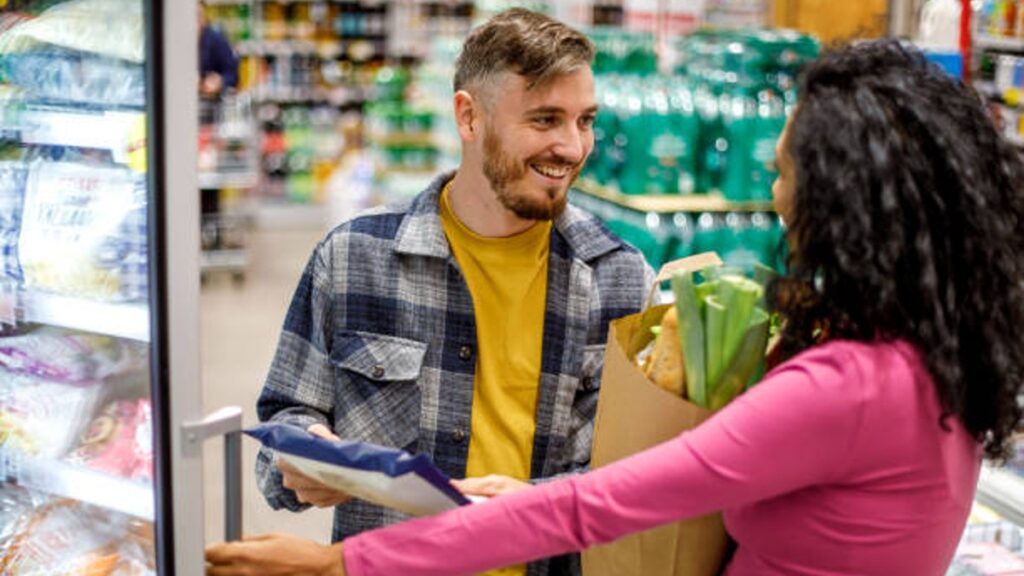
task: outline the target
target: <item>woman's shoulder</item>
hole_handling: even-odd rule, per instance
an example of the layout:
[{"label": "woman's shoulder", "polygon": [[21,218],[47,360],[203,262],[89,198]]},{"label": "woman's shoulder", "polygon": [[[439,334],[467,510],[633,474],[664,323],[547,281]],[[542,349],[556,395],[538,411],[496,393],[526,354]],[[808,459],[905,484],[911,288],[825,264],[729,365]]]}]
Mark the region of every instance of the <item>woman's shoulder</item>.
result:
[{"label": "woman's shoulder", "polygon": [[857,341],[837,339],[828,341],[805,350],[779,365],[773,372],[782,372],[794,370],[804,372],[814,380],[824,384],[833,383],[840,384],[851,379],[859,381],[870,387],[900,381],[911,382],[930,378],[917,349],[913,344],[900,340]]}]

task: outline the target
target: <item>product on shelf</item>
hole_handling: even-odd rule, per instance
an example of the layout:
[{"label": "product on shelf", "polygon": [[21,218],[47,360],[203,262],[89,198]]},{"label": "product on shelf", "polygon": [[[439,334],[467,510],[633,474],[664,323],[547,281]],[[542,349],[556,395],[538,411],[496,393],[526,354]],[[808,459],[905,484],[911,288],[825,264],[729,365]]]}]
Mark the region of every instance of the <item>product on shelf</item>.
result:
[{"label": "product on shelf", "polygon": [[153,455],[151,438],[152,432],[150,403],[148,399],[117,400],[110,403],[93,419],[82,436],[79,446],[70,453],[67,459],[73,463],[121,477],[139,480],[152,480]]},{"label": "product on shelf", "polygon": [[25,286],[29,288],[104,300],[137,300],[147,297],[148,291],[146,216],[146,183],[144,177],[124,169],[60,162],[36,162],[31,167],[27,181],[18,250]]},{"label": "product on shelf", "polygon": [[97,381],[111,376],[145,368],[146,364],[145,349],[140,345],[107,336],[81,333],[53,327],[40,327],[28,333],[0,338],[0,365],[10,372],[21,373],[52,381],[69,383]]},{"label": "product on shelf", "polygon": [[17,247],[18,236],[20,232],[20,225],[23,196],[27,170],[22,163],[13,161],[0,161],[0,265],[0,272],[4,277],[17,282],[22,281],[21,268],[18,262]]},{"label": "product on shelf", "polygon": [[13,569],[10,564],[19,544],[24,539],[29,526],[33,511],[36,507],[41,505],[46,501],[39,494],[14,485],[3,484],[0,490],[0,574],[10,574]]},{"label": "product on shelf", "polygon": [[1024,3],[1019,0],[986,0],[975,4],[978,18],[977,28],[984,34],[996,37],[1024,37]]},{"label": "product on shelf", "polygon": [[0,53],[20,52],[35,49],[41,43],[138,63],[144,62],[144,55],[142,3],[135,0],[69,0],[54,5],[37,16],[13,27],[0,36]]},{"label": "product on shelf", "polygon": [[91,104],[113,104],[135,106],[142,106],[145,101],[145,89],[144,70],[142,66],[111,58],[92,56],[79,52],[53,48],[3,54],[3,63],[0,72],[4,80],[25,89],[37,100],[64,101]]},{"label": "product on shelf", "polygon": [[145,100],[141,3],[133,0],[73,0],[52,7],[35,18],[22,20],[0,34],[0,80],[26,89],[31,97],[40,100],[96,104],[142,106]]},{"label": "product on shelf", "polygon": [[[85,424],[91,417],[104,391],[101,383],[64,384],[3,371],[0,375],[0,457],[0,478],[17,472],[18,458],[24,456],[43,458],[58,458],[64,455],[72,446]],[[14,470],[3,470],[12,466]]]},{"label": "product on shelf", "polygon": [[682,58],[674,76],[655,75],[653,35],[604,31],[595,31],[598,50],[596,61],[598,98],[603,107],[595,126],[595,149],[584,174],[628,194],[697,194],[720,190],[729,201],[770,201],[770,188],[775,176],[773,147],[796,100],[794,79],[799,66],[817,54],[819,44],[809,37],[782,31],[701,32],[684,38],[676,48]]},{"label": "product on shelf", "polygon": [[0,563],[4,568],[3,574],[13,576],[147,576],[156,574],[152,528],[149,524],[117,514],[68,500],[57,500],[36,509],[28,521],[28,528],[6,552]]}]

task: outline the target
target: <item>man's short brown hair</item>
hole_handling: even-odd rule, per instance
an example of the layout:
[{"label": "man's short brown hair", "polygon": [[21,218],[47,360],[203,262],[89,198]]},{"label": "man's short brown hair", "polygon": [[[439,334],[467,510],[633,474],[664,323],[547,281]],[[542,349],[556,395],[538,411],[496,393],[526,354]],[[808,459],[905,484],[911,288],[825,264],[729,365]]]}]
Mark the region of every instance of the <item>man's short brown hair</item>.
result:
[{"label": "man's short brown hair", "polygon": [[527,90],[542,85],[557,77],[592,66],[595,51],[593,43],[582,33],[546,15],[519,8],[513,8],[499,13],[469,34],[455,64],[454,89],[476,91],[493,86],[493,80],[508,71],[526,78]]}]

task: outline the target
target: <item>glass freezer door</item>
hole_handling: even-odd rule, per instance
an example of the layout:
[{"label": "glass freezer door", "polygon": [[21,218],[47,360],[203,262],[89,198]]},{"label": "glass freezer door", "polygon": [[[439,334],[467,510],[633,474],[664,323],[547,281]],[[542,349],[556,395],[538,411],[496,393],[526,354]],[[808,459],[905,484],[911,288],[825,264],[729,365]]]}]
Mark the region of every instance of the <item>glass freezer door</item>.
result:
[{"label": "glass freezer door", "polygon": [[[175,544],[174,534],[172,488],[176,472],[198,477],[198,464],[173,464],[176,445],[172,421],[192,418],[198,409],[198,380],[195,367],[196,301],[188,292],[198,290],[195,257],[195,207],[168,201],[170,185],[194,189],[194,168],[187,168],[172,180],[165,176],[175,163],[165,158],[194,155],[186,128],[171,137],[164,102],[176,98],[165,88],[176,74],[186,117],[195,118],[189,107],[195,63],[165,64],[162,40],[173,33],[162,2],[139,0],[0,0],[0,575],[110,574],[115,575],[174,574]],[[195,27],[194,6],[178,5],[175,20],[179,39]],[[183,575],[201,572],[193,545],[191,567],[176,570]],[[199,487],[189,496],[191,508],[203,509]],[[168,298],[177,281],[185,296]],[[169,229],[175,229],[176,248],[169,249]],[[188,510],[175,519],[192,523]]]}]

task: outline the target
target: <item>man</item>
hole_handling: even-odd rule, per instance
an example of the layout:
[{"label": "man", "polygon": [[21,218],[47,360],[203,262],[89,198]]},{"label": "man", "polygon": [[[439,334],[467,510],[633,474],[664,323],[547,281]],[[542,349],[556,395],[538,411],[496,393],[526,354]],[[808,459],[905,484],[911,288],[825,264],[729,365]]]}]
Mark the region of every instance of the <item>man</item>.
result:
[{"label": "man", "polygon": [[[543,15],[516,8],[498,15],[470,35],[456,63],[453,106],[464,153],[456,173],[442,175],[411,202],[370,211],[336,228],[317,247],[297,288],[258,408],[259,419],[293,423],[327,438],[358,439],[429,455],[468,494],[496,496],[587,467],[608,321],[640,310],[654,275],[636,250],[622,243],[594,218],[566,204],[568,192],[593,147],[592,124],[596,111],[592,71],[593,45],[585,36]],[[334,541],[401,519],[401,515],[325,488],[263,452],[257,464],[258,483],[272,507],[299,510],[308,505],[336,506]],[[578,572],[578,557],[568,556],[494,574],[568,574]]]},{"label": "man", "polygon": [[226,38],[207,22],[205,2],[200,2],[198,7],[200,95],[205,98],[218,98],[224,90],[237,88],[238,78],[238,59]]}]

